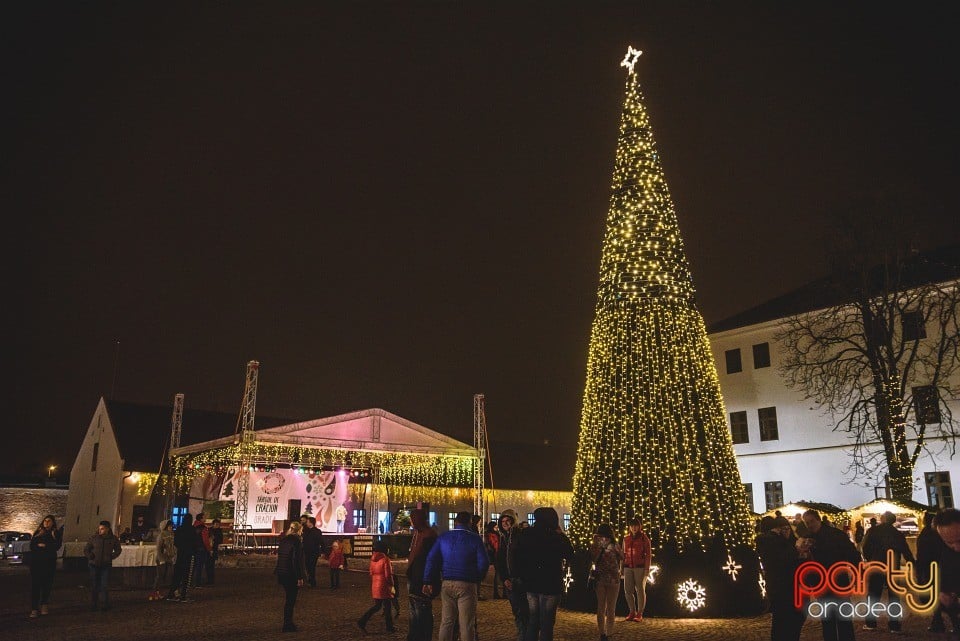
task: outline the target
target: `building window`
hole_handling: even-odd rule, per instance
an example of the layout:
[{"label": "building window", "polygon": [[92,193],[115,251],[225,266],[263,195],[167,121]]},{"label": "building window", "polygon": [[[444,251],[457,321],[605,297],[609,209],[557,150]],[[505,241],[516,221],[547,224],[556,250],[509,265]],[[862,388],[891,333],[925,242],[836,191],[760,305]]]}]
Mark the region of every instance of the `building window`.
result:
[{"label": "building window", "polygon": [[93,449],[92,461],[91,470],[93,473],[97,468],[99,447],[99,442],[94,444]]},{"label": "building window", "polygon": [[747,506],[749,511],[753,513],[754,507],[754,500],[752,483],[744,483],[743,485],[746,497]]},{"label": "building window", "polygon": [[765,342],[764,343],[753,345],[752,349],[753,353],[754,367],[756,369],[770,367],[770,360],[769,343]]},{"label": "building window", "polygon": [[569,530],[571,521],[571,515],[569,514],[563,514],[563,524],[564,530]]},{"label": "building window", "polygon": [[758,408],[758,413],[760,428],[760,440],[764,441],[779,440],[776,410],[776,407]]},{"label": "building window", "polygon": [[174,507],[172,513],[171,521],[173,522],[175,529],[180,527],[187,512],[187,507]]},{"label": "building window", "polygon": [[428,514],[429,523],[430,527],[436,527],[437,521],[437,513],[434,511],[430,511]]},{"label": "building window", "polygon": [[924,474],[927,488],[928,503],[931,507],[941,509],[954,507],[952,495],[952,490],[949,472],[928,472]]},{"label": "building window", "polygon": [[913,387],[912,389],[916,422],[923,425],[938,424],[942,422],[939,399],[939,394],[936,386],[928,385],[929,386]]},{"label": "building window", "polygon": [[725,351],[726,365],[726,370],[727,374],[737,373],[742,371],[742,366],[740,348],[729,350]]},{"label": "building window", "polygon": [[749,439],[747,417],[747,411],[730,412],[730,426],[732,438],[734,444],[748,443]]},{"label": "building window", "polygon": [[529,525],[533,525],[535,520],[534,515],[534,513],[528,513],[527,516],[527,521]]},{"label": "building window", "polygon": [[491,513],[490,516],[490,520],[494,522],[499,522],[500,513]]},{"label": "building window", "polygon": [[915,341],[926,338],[925,325],[922,313],[918,310],[903,312],[902,317],[902,334],[904,342]]},{"label": "building window", "polygon": [[448,512],[448,530],[453,530],[455,526],[455,522],[456,514],[455,512]]},{"label": "building window", "polygon": [[765,498],[766,510],[768,511],[784,506],[782,481],[770,481],[765,483]]},{"label": "building window", "polygon": [[366,509],[353,509],[353,520],[355,527],[360,528],[364,528],[367,526],[366,519]]}]

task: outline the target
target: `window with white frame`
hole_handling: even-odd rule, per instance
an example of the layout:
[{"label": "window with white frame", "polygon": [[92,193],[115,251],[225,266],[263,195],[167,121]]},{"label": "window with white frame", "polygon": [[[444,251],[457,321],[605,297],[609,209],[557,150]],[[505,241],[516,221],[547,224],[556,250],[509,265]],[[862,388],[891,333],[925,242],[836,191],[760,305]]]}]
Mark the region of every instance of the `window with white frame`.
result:
[{"label": "window with white frame", "polygon": [[778,440],[779,438],[776,407],[758,408],[758,415],[760,426],[760,440],[765,441]]},{"label": "window with white frame", "polygon": [[952,487],[950,479],[950,473],[946,471],[925,472],[925,481],[927,490],[928,504],[932,507],[940,509],[949,508],[953,508],[954,504],[952,496]]}]

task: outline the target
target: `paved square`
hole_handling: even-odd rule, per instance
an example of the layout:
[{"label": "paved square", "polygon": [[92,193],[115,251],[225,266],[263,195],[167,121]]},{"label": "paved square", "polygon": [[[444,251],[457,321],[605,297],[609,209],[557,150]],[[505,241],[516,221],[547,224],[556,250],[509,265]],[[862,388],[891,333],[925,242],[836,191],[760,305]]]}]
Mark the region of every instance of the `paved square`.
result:
[{"label": "paved square", "polygon": [[[29,620],[29,570],[21,566],[0,566],[0,640],[61,641],[101,640],[105,641],[180,640],[230,641],[275,638],[280,635],[283,596],[266,559],[261,567],[226,567],[217,569],[217,585],[192,591],[193,603],[148,602],[146,590],[117,588],[111,591],[112,609],[107,612],[89,612],[85,573],[58,571],[49,615]],[[281,636],[285,639],[309,639],[319,641],[344,641],[365,638],[355,624],[360,615],[370,604],[369,577],[359,570],[345,573],[340,591],[329,590],[326,566],[318,568],[319,589],[302,589],[294,617],[301,631]],[[769,641],[770,616],[722,620],[648,619],[639,624],[617,621],[613,641],[692,640]],[[488,599],[479,603],[479,633],[482,641],[515,641],[508,602]],[[594,615],[560,610],[557,621],[555,641],[588,641],[598,638]],[[404,600],[396,634],[386,634],[381,619],[375,616],[368,624],[366,639],[406,639],[408,607]],[[956,639],[947,635],[925,633],[926,622],[915,616],[906,618],[905,638]],[[802,638],[806,641],[821,640],[820,625],[808,620]],[[857,639],[896,639],[887,633],[862,631],[858,625]],[[439,603],[433,607],[437,617],[434,640],[439,626]],[[483,592],[489,597],[489,586]]]}]

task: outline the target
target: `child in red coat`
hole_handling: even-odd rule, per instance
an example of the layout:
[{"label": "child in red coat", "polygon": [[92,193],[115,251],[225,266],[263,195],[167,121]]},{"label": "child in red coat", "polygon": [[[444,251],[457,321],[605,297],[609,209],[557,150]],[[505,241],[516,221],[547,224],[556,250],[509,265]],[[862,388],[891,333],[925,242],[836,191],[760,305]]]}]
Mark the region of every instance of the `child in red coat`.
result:
[{"label": "child in red coat", "polygon": [[374,602],[371,608],[362,615],[358,622],[358,627],[366,633],[366,625],[373,614],[383,608],[386,628],[387,632],[394,632],[391,608],[394,595],[393,566],[388,558],[377,546],[370,560],[371,590]]},{"label": "child in red coat", "polygon": [[340,587],[340,571],[345,568],[345,558],[339,541],[336,541],[332,544],[332,548],[328,558],[330,575],[330,589],[336,589]]}]

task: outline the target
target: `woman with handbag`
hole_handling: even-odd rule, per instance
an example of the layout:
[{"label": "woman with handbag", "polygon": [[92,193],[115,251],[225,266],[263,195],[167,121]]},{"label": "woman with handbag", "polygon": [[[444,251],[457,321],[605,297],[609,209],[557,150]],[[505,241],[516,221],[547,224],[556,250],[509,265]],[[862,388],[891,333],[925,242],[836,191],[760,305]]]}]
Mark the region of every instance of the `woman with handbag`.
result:
[{"label": "woman with handbag", "polygon": [[615,540],[612,528],[609,524],[602,524],[597,527],[590,552],[593,563],[591,577],[597,597],[597,620],[600,637],[600,641],[608,641],[609,636],[613,633],[616,607],[620,589],[621,565],[625,555]]}]

